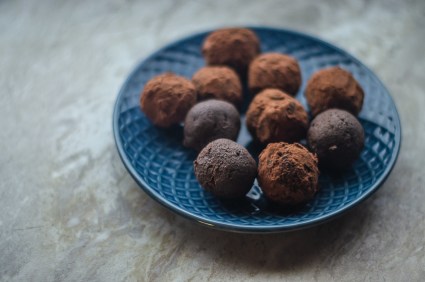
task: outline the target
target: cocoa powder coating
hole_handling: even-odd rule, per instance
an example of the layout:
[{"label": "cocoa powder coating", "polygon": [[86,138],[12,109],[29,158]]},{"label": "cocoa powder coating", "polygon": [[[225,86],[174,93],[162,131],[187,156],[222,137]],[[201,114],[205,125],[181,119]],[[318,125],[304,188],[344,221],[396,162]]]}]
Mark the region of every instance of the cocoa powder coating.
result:
[{"label": "cocoa powder coating", "polygon": [[217,139],[202,149],[194,163],[194,169],[196,177],[201,185],[206,191],[210,192],[219,197],[226,198],[234,198],[243,197],[251,188],[257,174],[257,169],[256,162],[245,148],[233,141],[226,139]]},{"label": "cocoa powder coating", "polygon": [[267,88],[276,88],[295,97],[301,84],[301,72],[300,67],[296,59],[290,56],[278,53],[266,53],[259,56],[251,62],[249,69],[248,78],[249,89],[252,94],[256,94],[261,91]]},{"label": "cocoa powder coating", "polygon": [[330,108],[336,108],[345,110],[356,116],[358,115],[362,108],[364,97],[364,93],[362,88],[352,75],[347,71],[339,67],[332,67],[323,69],[315,73],[308,82],[305,93],[307,101],[313,116],[314,116]]},{"label": "cocoa powder coating", "polygon": [[266,143],[283,141],[286,142],[295,142],[305,137],[308,127],[308,118],[307,113],[299,101],[277,89],[266,89],[255,96],[248,109],[246,116],[246,121],[248,129],[252,136],[261,143]]},{"label": "cocoa powder coating", "polygon": [[140,100],[141,109],[149,119],[156,125],[162,127],[168,127],[174,124],[178,124],[184,120],[186,114],[189,110],[196,102],[196,91],[191,81],[171,73],[166,73],[155,77],[148,81],[142,92]]},{"label": "cocoa powder coating", "polygon": [[258,174],[258,181],[261,188],[267,198],[276,203],[283,205],[294,205],[302,203],[312,199],[318,190],[318,180],[319,174],[317,157],[301,145],[297,143],[291,144],[281,142],[277,143],[270,143],[262,152],[259,157]]},{"label": "cocoa powder coating", "polygon": [[200,69],[193,75],[192,80],[198,95],[198,100],[217,99],[227,101],[238,107],[242,104],[242,88],[240,80],[237,74],[230,68],[222,66],[212,66],[210,67],[204,67]]},{"label": "cocoa powder coating", "polygon": [[200,151],[203,147],[213,140],[221,138],[225,138],[233,140],[237,139],[240,128],[240,117],[236,108],[230,103],[223,101],[210,99],[199,103],[192,107],[186,116],[184,124],[184,146]]},{"label": "cocoa powder coating", "polygon": [[241,77],[245,77],[249,64],[260,52],[260,45],[259,40],[252,30],[241,28],[228,28],[215,31],[208,35],[203,44],[202,52],[206,61],[207,65],[224,65],[233,68]]},{"label": "cocoa powder coating", "polygon": [[307,135],[308,142],[311,150],[317,154],[320,166],[330,169],[337,172],[349,168],[353,163],[359,157],[364,146],[364,130],[362,126],[354,116],[346,111],[335,109],[331,109],[317,115],[312,122]]}]

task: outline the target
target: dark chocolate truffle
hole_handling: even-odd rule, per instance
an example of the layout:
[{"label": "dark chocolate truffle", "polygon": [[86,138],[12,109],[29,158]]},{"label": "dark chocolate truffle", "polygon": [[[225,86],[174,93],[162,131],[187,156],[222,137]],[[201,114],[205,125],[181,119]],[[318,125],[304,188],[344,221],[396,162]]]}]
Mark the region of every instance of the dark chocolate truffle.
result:
[{"label": "dark chocolate truffle", "polygon": [[227,101],[233,104],[237,107],[241,106],[242,98],[242,88],[240,80],[237,74],[230,68],[222,66],[216,66],[214,67],[204,67],[200,69],[193,75],[192,80],[198,95],[198,100],[204,100],[212,98]]},{"label": "dark chocolate truffle", "polygon": [[362,88],[352,75],[347,71],[339,67],[332,67],[320,70],[313,75],[307,84],[305,95],[312,114],[314,116],[328,109],[335,108],[346,110],[356,116],[358,115],[362,108],[364,97],[364,93]]},{"label": "dark chocolate truffle", "polygon": [[190,108],[196,103],[196,91],[191,81],[171,73],[166,73],[157,76],[148,81],[142,92],[140,100],[141,109],[150,120],[156,125],[162,127],[167,127],[182,122]]},{"label": "dark chocolate truffle", "polygon": [[243,77],[245,77],[249,64],[260,52],[260,44],[258,39],[254,32],[248,29],[240,28],[227,28],[215,31],[208,35],[202,47],[202,52],[208,65],[224,65],[233,68],[237,73]]},{"label": "dark chocolate truffle", "polygon": [[240,117],[238,112],[234,106],[228,102],[217,100],[208,100],[199,103],[190,109],[185,119],[184,126],[184,146],[194,149],[198,151],[202,149],[206,145],[215,139],[224,138],[235,140],[237,139],[240,128]]},{"label": "dark chocolate truffle", "polygon": [[254,59],[249,68],[248,79],[249,88],[251,93],[255,94],[267,88],[276,88],[293,96],[295,96],[301,84],[301,72],[300,67],[296,59],[290,56],[277,53],[266,53],[268,54],[263,54]]},{"label": "dark chocolate truffle", "polygon": [[307,137],[309,145],[312,151],[318,155],[320,165],[328,169],[339,171],[349,168],[355,160],[359,157],[364,145],[364,131],[362,126],[354,116],[346,111],[335,109],[330,109],[320,114],[313,120],[309,129]]},{"label": "dark chocolate truffle", "polygon": [[242,197],[251,189],[257,173],[257,169],[256,162],[244,147],[228,139],[217,139],[206,146],[199,154],[197,158],[194,162],[194,168],[195,174],[201,186],[206,190],[219,197],[226,198],[233,198]]},{"label": "dark chocolate truffle", "polygon": [[275,89],[266,89],[255,96],[248,109],[246,116],[246,121],[248,129],[254,138],[262,143],[277,142],[281,141],[288,142],[295,142],[305,137],[308,127],[308,117],[306,112],[299,101],[279,90]]},{"label": "dark chocolate truffle", "polygon": [[311,153],[304,147],[298,143],[290,144],[282,142],[278,143],[271,143],[263,150],[259,157],[258,174],[258,181],[261,188],[267,198],[276,203],[284,205],[294,205],[302,203],[312,199],[315,194],[318,190],[318,183],[319,171],[317,165],[318,162],[316,156]]}]

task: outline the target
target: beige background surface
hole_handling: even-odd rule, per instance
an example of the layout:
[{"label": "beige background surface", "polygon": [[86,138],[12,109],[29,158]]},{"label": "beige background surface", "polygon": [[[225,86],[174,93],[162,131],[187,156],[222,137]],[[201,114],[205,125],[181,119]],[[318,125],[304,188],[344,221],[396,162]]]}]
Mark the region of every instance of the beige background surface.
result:
[{"label": "beige background surface", "polygon": [[[200,1],[23,1],[1,0],[0,5],[0,242],[0,278],[4,281],[260,281],[425,281],[425,193],[424,189],[425,143],[425,77],[425,1]],[[376,72],[392,93],[401,116],[403,127],[403,145],[397,165],[383,187],[368,200],[341,218],[326,224],[299,232],[269,235],[249,235],[231,234],[208,229],[178,217],[155,202],[139,189],[121,164],[113,142],[111,123],[113,104],[120,86],[136,62],[164,44],[196,31],[232,24],[243,25],[268,25],[295,29],[317,35],[351,52]]]}]

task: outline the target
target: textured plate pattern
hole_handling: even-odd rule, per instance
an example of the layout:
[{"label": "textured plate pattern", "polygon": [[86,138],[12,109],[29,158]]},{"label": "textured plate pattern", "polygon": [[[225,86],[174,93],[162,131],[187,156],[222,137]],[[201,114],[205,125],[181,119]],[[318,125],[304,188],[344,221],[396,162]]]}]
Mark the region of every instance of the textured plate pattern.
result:
[{"label": "textured plate pattern", "polygon": [[[278,210],[266,201],[256,183],[246,199],[236,203],[222,201],[203,191],[194,175],[192,163],[196,155],[182,146],[182,126],[177,126],[167,130],[157,128],[149,122],[139,108],[139,95],[145,83],[154,76],[167,71],[171,71],[190,78],[195,71],[205,64],[199,49],[207,33],[199,34],[182,40],[163,48],[138,65],[123,86],[116,102],[114,114],[114,133],[119,152],[124,163],[134,178],[148,194],[167,207],[182,215],[214,227],[238,232],[270,232],[296,229],[319,223],[336,216],[364,199],[377,189],[389,173],[396,160],[400,145],[400,124],[397,111],[386,89],[373,73],[357,60],[343,51],[316,38],[289,31],[266,28],[253,28],[262,41],[262,52],[275,51],[290,54],[298,59],[302,68],[303,84],[297,97],[306,107],[306,102],[303,94],[306,82],[313,72],[328,66],[338,65],[352,73],[361,84],[366,94],[364,106],[359,116],[366,133],[365,148],[352,170],[337,178],[324,174],[320,175],[320,191],[314,200],[299,209],[290,211]],[[238,141],[255,155],[259,148],[253,148],[247,130],[243,126]]]}]

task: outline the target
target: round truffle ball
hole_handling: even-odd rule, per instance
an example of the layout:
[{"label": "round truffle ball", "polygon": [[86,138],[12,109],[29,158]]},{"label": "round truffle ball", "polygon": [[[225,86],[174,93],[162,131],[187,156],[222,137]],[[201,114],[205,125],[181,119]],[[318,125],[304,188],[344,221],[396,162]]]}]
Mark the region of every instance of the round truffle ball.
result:
[{"label": "round truffle ball", "polygon": [[349,168],[355,160],[359,157],[364,145],[364,131],[362,126],[353,115],[345,111],[337,109],[330,109],[316,116],[310,126],[307,137],[309,145],[312,151],[316,153],[319,159],[319,164],[324,167],[332,170],[339,171]]},{"label": "round truffle ball", "polygon": [[347,71],[339,67],[331,67],[315,72],[307,84],[305,94],[307,101],[313,116],[314,116],[328,109],[335,108],[346,110],[356,116],[358,115],[362,108],[364,97],[364,93],[362,88],[352,75]]},{"label": "round truffle ball", "polygon": [[182,122],[190,108],[196,103],[196,91],[191,81],[171,73],[166,73],[155,77],[148,81],[141,94],[140,103],[142,110],[145,114],[152,122],[154,124],[161,127],[167,127]]},{"label": "round truffle ball", "polygon": [[301,72],[300,67],[296,59],[290,56],[277,53],[267,53],[258,56],[249,66],[248,79],[249,88],[251,93],[255,94],[267,88],[276,88],[293,96],[296,95],[301,84]]},{"label": "round truffle ball", "polygon": [[290,144],[281,142],[277,143],[270,143],[261,153],[259,157],[258,174],[258,181],[261,188],[267,198],[276,203],[283,205],[294,205],[302,203],[312,199],[315,194],[318,190],[318,182],[319,172],[317,164],[318,162],[316,156],[311,153],[304,147],[298,143]]},{"label": "round truffle ball", "polygon": [[192,107],[186,116],[184,124],[184,146],[200,151],[205,146],[212,141],[221,138],[236,140],[240,129],[240,117],[236,108],[231,104],[227,102],[218,100],[206,100],[208,101],[201,102]]},{"label": "round truffle ball", "polygon": [[204,67],[200,69],[193,75],[192,80],[198,95],[198,100],[217,99],[227,101],[238,107],[242,104],[242,88],[240,80],[237,74],[230,68],[222,66],[212,66],[210,67]]},{"label": "round truffle ball", "polygon": [[290,142],[298,141],[305,137],[308,127],[308,117],[306,112],[299,101],[279,90],[275,89],[266,89],[255,96],[248,109],[246,116],[246,123],[249,130],[254,139],[262,143],[279,142],[279,141]]},{"label": "round truffle ball", "polygon": [[250,63],[260,52],[260,45],[259,40],[252,30],[241,28],[227,28],[215,31],[208,35],[203,44],[202,52],[206,61],[207,65],[224,65],[233,68],[237,73],[243,77],[245,76]]},{"label": "round truffle ball", "polygon": [[202,149],[194,163],[194,169],[196,177],[201,185],[206,191],[210,192],[219,197],[226,198],[233,198],[242,197],[251,189],[257,173],[257,169],[256,162],[244,147],[228,139],[217,139]]}]

